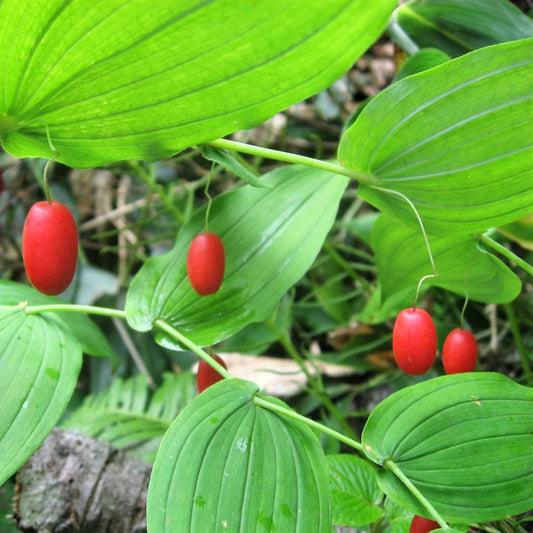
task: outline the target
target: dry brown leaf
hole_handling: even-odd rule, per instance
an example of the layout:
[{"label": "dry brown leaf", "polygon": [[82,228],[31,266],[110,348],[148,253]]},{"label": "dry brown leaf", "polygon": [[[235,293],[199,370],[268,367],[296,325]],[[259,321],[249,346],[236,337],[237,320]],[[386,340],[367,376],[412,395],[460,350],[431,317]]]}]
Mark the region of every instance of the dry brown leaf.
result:
[{"label": "dry brown leaf", "polygon": [[[217,352],[225,361],[229,371],[234,377],[251,381],[255,383],[265,392],[269,395],[286,398],[294,396],[307,386],[307,378],[296,362],[290,359],[281,359],[276,357],[247,355],[236,353],[223,353]],[[323,374],[332,377],[339,377],[351,375],[356,371],[351,367],[315,361],[316,368]],[[316,375],[316,370],[311,362],[307,362],[307,367],[311,375]]]}]

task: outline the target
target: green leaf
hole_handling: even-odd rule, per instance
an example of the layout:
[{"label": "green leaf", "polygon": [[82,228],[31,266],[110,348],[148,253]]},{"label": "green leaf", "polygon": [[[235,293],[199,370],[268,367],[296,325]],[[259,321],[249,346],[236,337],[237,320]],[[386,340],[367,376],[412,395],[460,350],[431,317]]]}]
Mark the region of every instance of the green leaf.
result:
[{"label": "green leaf", "polygon": [[[521,281],[500,259],[478,247],[478,242],[474,237],[465,235],[447,237],[443,236],[428,236],[438,274],[437,278],[428,278],[423,284],[441,287],[464,296],[468,295],[469,299],[487,303],[505,303],[514,300],[521,291]],[[417,284],[422,277],[433,272],[426,245],[421,231],[402,225],[387,215],[381,215],[373,226],[372,244],[382,286],[383,299],[407,287],[412,287],[414,296]]]},{"label": "green leaf", "polygon": [[144,373],[125,381],[119,378],[114,380],[109,390],[87,396],[80,407],[62,424],[63,428],[78,431],[102,440],[108,441],[118,448],[127,446],[129,452],[147,461],[153,461],[160,440],[176,416],[192,399],[196,394],[196,386],[194,376],[189,372],[178,374],[163,373],[163,384],[151,396]]},{"label": "green leaf", "polygon": [[256,187],[273,188],[262,181],[256,174],[235,158],[233,154],[225,150],[205,145],[202,149],[202,155],[209,160],[219,164],[234,174],[247,182],[251,185]]},{"label": "green leaf", "polygon": [[[148,491],[147,510],[148,530],[163,533],[176,531],[176,524],[180,524],[180,530],[192,533],[204,533],[208,531],[278,531],[310,533],[319,532],[329,533],[331,529],[330,502],[327,463],[317,440],[309,428],[255,405],[252,398],[259,392],[257,386],[250,382],[231,379],[220,382],[207,389],[182,411],[163,439],[154,466]],[[269,399],[279,405],[280,401]]]},{"label": "green leaf", "polygon": [[385,528],[384,533],[409,533],[410,525],[412,518],[412,514],[408,512],[405,508],[397,504],[394,500],[389,497],[385,497],[384,510],[389,523],[389,525]]},{"label": "green leaf", "polygon": [[383,498],[383,494],[378,485],[376,471],[367,461],[352,455],[341,454],[327,456],[330,472],[333,503],[333,523],[353,527],[368,524],[377,520],[383,515],[383,511],[378,505]]},{"label": "green leaf", "polygon": [[[422,493],[447,521],[466,523],[497,520],[531,510],[533,503],[533,390],[515,383],[504,375],[489,373],[467,373],[440,377],[403,389],[387,398],[371,414],[363,431],[362,440],[367,455],[378,464],[393,462]],[[389,469],[383,468],[379,474],[380,488],[413,513],[428,514]]]},{"label": "green leaf", "polygon": [[[76,337],[82,348],[83,352],[93,356],[104,357],[113,357],[114,353],[106,338],[98,326],[88,317],[80,313],[61,313],[61,320],[67,325],[70,332]],[[8,280],[0,280],[0,305],[16,305],[22,302],[28,302],[28,304],[33,306],[44,305],[65,304],[65,301],[58,297],[47,296],[40,293],[32,287]]]},{"label": "green leaf", "polygon": [[515,6],[507,0],[441,0],[415,0],[401,4],[395,13],[396,20],[420,47],[432,47],[439,48],[454,57],[458,56],[475,49],[499,43],[527,38],[533,34],[533,22]]},{"label": "green leaf", "polygon": [[212,140],[237,130],[254,126],[288,106],[324,89],[337,80],[382,33],[396,4],[396,0],[376,0],[370,4],[365,0],[305,0],[256,2],[248,0],[192,0],[176,2],[165,0],[93,0],[89,5],[83,1],[48,0],[37,5],[33,0],[3,0],[0,4],[1,31],[0,36],[0,127],[4,149],[17,157],[51,157],[54,153],[47,139],[47,129],[60,162],[75,167],[93,167],[107,162],[126,159],[160,160],[192,145]]},{"label": "green leaf", "polygon": [[433,68],[450,60],[450,56],[441,50],[434,48],[423,48],[408,58],[406,62],[401,67],[399,71],[394,78],[393,82],[398,81],[408,76]]},{"label": "green leaf", "polygon": [[[216,294],[202,297],[196,294],[189,283],[186,272],[186,259],[188,247],[195,235],[205,230],[205,210],[200,210],[180,232],[174,247],[169,253],[148,260],[134,279],[128,292],[126,308],[129,323],[135,329],[146,331],[151,329],[155,319],[162,319],[197,344],[209,345],[226,338],[251,322],[260,322],[270,316],[282,296],[310,267],[334,221],[340,200],[347,183],[346,179],[334,174],[304,167],[282,167],[263,177],[274,189],[255,188],[247,185],[215,198],[210,209],[209,230],[221,236],[226,252],[226,268],[224,281],[221,288]],[[172,341],[161,339],[171,345]]]},{"label": "green leaf", "polygon": [[11,309],[1,308],[0,313],[0,396],[1,413],[0,420],[0,485],[14,473],[39,447],[56,424],[67,405],[75,387],[81,366],[82,354],[79,343],[69,331],[68,327],[53,312],[42,315],[28,315],[20,308]]},{"label": "green leaf", "polygon": [[533,250],[533,213],[532,213],[524,217],[509,224],[497,228],[499,232],[518,243],[524,248],[529,250]]},{"label": "green leaf", "polygon": [[360,195],[375,206],[415,227],[418,223],[411,207],[401,195],[408,197],[417,208],[428,232],[471,233],[510,222],[528,214],[533,204],[533,170],[531,166],[533,130],[530,78],[533,74],[533,38],[485,48],[397,82],[375,97],[356,122],[343,136],[339,149],[339,158],[345,166],[374,174],[378,179],[378,187],[359,186]]}]

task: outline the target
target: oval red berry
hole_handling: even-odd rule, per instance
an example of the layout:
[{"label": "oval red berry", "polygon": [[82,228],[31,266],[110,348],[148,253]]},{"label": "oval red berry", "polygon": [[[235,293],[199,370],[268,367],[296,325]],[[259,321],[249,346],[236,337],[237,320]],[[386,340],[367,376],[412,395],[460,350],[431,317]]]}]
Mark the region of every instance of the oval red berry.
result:
[{"label": "oval red berry", "polygon": [[[197,373],[197,388],[199,393],[203,392],[207,388],[215,383],[224,379],[219,373],[206,362],[204,360],[200,360]],[[227,367],[223,359],[215,354],[211,356],[220,364],[225,368]]]},{"label": "oval red berry", "polygon": [[421,375],[427,372],[432,366],[435,360],[437,345],[437,335],[435,326],[431,317],[424,309],[411,307],[403,310],[397,316],[393,329],[393,338],[392,340],[394,356],[399,367],[406,373],[412,375]]},{"label": "oval red berry", "polygon": [[428,519],[415,515],[411,523],[409,533],[427,533],[436,529],[439,529],[441,526],[435,521]]},{"label": "oval red berry", "polygon": [[446,374],[451,374],[467,372],[471,372],[475,370],[478,356],[478,347],[477,342],[472,332],[460,328],[456,328],[449,333],[444,342],[442,352],[442,361]]},{"label": "oval red berry", "polygon": [[78,248],[78,234],[74,218],[66,206],[60,202],[56,201],[49,202],[43,201],[33,205],[28,213],[23,230],[22,243],[23,260],[27,276],[32,285],[42,293],[49,295],[56,295],[64,291],[69,285],[73,278],[76,267]]},{"label": "oval red berry", "polygon": [[193,240],[188,251],[187,264],[187,271],[190,283],[195,291],[202,296],[216,293],[219,289],[222,283],[224,277],[225,263],[225,252],[223,244],[218,235],[211,233],[204,233],[196,236]]}]

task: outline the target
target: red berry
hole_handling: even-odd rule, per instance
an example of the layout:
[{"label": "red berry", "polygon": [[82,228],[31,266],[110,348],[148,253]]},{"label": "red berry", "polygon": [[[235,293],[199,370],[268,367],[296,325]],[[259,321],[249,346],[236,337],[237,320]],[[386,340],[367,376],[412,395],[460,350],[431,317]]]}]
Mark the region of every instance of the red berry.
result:
[{"label": "red berry", "polygon": [[409,533],[427,533],[436,529],[439,529],[441,526],[435,521],[428,519],[415,515],[411,523]]},{"label": "red berry", "polygon": [[402,310],[397,317],[393,329],[393,340],[392,338],[393,352],[398,366],[406,373],[412,375],[421,375],[427,372],[432,366],[435,360],[437,345],[437,335],[435,326],[431,317],[426,311],[420,308],[412,307]]},{"label": "red berry", "polygon": [[467,372],[471,372],[475,370],[478,354],[478,349],[477,342],[472,332],[460,328],[456,328],[449,333],[445,340],[442,351],[442,358],[444,369],[447,374],[451,374]]},{"label": "red berry", "polygon": [[78,249],[78,234],[74,218],[66,206],[58,201],[42,201],[33,205],[27,215],[23,231],[22,242],[22,251],[27,277],[34,287],[42,293],[49,295],[55,295],[64,291],[69,285],[75,273]]},{"label": "red berry", "polygon": [[[206,362],[204,360],[200,360],[197,373],[197,388],[199,393],[203,392],[207,388],[215,383],[224,379],[221,375]],[[211,356],[220,364],[225,368],[227,367],[223,359],[219,356],[215,354]]]},{"label": "red berry", "polygon": [[218,235],[211,233],[204,233],[196,236],[193,240],[190,246],[187,259],[187,271],[190,283],[195,291],[202,296],[216,293],[219,289],[223,281],[225,266],[225,253],[223,244]]}]

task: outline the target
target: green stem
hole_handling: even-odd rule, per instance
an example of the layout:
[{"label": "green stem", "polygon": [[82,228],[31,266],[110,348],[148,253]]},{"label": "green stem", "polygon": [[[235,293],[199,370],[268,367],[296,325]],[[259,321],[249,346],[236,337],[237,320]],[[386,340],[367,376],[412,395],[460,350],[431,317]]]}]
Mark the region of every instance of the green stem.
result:
[{"label": "green stem", "polygon": [[330,243],[326,240],[323,245],[324,249],[336,263],[344,269],[347,273],[355,282],[359,282],[364,289],[368,293],[372,293],[372,284],[369,282],[355,270],[351,268],[350,264],[344,259]]},{"label": "green stem", "polygon": [[504,246],[497,242],[491,238],[486,234],[481,234],[480,237],[481,242],[498,253],[502,255],[508,259],[508,260],[513,262],[519,267],[526,271],[529,275],[533,276],[533,266],[528,263],[519,257]]},{"label": "green stem", "polygon": [[394,13],[387,28],[387,32],[393,41],[409,55],[413,55],[419,50],[418,46],[395,20],[395,15]]},{"label": "green stem", "polygon": [[205,230],[207,234],[208,230],[209,216],[212,204],[212,198],[209,192],[209,186],[210,186],[215,164],[213,161],[211,167],[205,187],[204,192],[208,199],[208,203],[206,208],[205,219]]},{"label": "green stem", "polygon": [[423,282],[427,279],[433,278],[437,276],[434,274],[430,274],[425,276],[424,276],[420,279],[418,283],[414,302],[413,306],[413,310],[416,306],[418,302],[420,290]]},{"label": "green stem", "polygon": [[324,389],[321,381],[313,376],[310,372],[304,359],[296,349],[292,343],[286,332],[282,331],[278,328],[273,320],[267,320],[266,322],[272,331],[277,335],[279,340],[289,354],[298,365],[306,377],[312,389],[337,422],[343,429],[347,433],[354,437],[355,435],[352,429],[342,414],[331,400],[329,396]]},{"label": "green stem", "polygon": [[40,314],[46,312],[67,312],[91,314],[96,315],[121,318],[125,320],[126,316],[125,311],[116,309],[99,307],[70,304],[55,304],[34,306],[30,306],[25,304],[21,304],[25,312],[30,315],[35,314]]},{"label": "green stem", "polygon": [[259,406],[305,424],[310,427],[318,430],[342,442],[364,454],[364,449],[362,444],[357,441],[346,436],[320,423],[316,422],[293,411],[270,401],[269,400],[258,396],[254,396],[253,400],[255,404]]},{"label": "green stem", "polygon": [[174,215],[179,222],[185,223],[185,218],[183,214],[169,198],[164,189],[152,177],[137,161],[129,160],[128,164],[141,178],[149,187],[151,191],[158,194],[162,202]]},{"label": "green stem", "polygon": [[45,194],[46,199],[49,205],[52,201],[51,194],[49,188],[48,180],[49,170],[52,164],[55,160],[57,156],[57,154],[52,157],[52,158],[48,160],[45,166],[43,174],[43,186]]},{"label": "green stem", "polygon": [[48,160],[45,166],[43,174],[43,182],[44,190],[47,202],[50,204],[52,201],[48,183],[48,177],[49,169],[51,165],[59,155],[59,154],[52,142],[50,133],[47,125],[45,122],[45,129],[48,143],[50,148],[54,154],[52,158]]},{"label": "green stem", "polygon": [[529,381],[532,372],[526,348],[521,334],[519,328],[514,309],[511,303],[506,303],[504,306],[510,326],[516,347],[520,355],[523,370],[525,378]]},{"label": "green stem", "polygon": [[225,378],[230,378],[232,377],[228,370],[220,364],[212,357],[189,339],[167,323],[161,319],[157,319],[153,324],[155,328],[163,331],[176,340],[188,348],[205,361],[221,375]]},{"label": "green stem", "polygon": [[303,373],[304,373],[309,383],[313,384],[315,380],[309,371],[306,364],[304,359],[299,353],[293,345],[288,336],[286,332],[277,327],[276,323],[271,319],[267,319],[266,323],[269,327],[273,333],[275,333],[281,343],[287,352],[298,365]]},{"label": "green stem", "polygon": [[[433,271],[433,276],[426,276],[429,277],[438,277],[437,271],[430,245],[428,237],[421,217],[416,207],[412,201],[404,194],[399,191],[382,187],[374,187],[376,190],[386,192],[393,195],[396,195],[403,199],[410,207],[413,211],[417,220],[423,235],[428,254]],[[425,277],[420,281],[417,294],[421,283],[427,277]]]},{"label": "green stem", "polygon": [[[21,306],[28,315],[39,314],[46,312],[74,312],[127,319],[126,311],[121,310],[92,306],[88,306],[68,304],[55,304],[35,306],[28,306],[27,302],[23,302],[17,306],[0,306],[0,309],[13,309]],[[154,323],[155,327],[165,332],[195,353],[209,364],[220,374],[225,378],[232,378],[231,374],[211,356],[170,325],[158,318]]]},{"label": "green stem", "polygon": [[448,525],[445,521],[431,504],[417,488],[407,477],[394,461],[387,459],[383,466],[393,472],[396,476],[406,487],[425,508],[434,520],[436,520],[443,529],[448,529]]},{"label": "green stem", "polygon": [[468,292],[465,286],[465,291],[466,295],[464,303],[462,308],[460,322],[460,327],[463,328],[464,326],[464,317],[468,303],[469,299],[468,296]]},{"label": "green stem", "polygon": [[224,139],[219,139],[208,143],[209,145],[215,147],[262,157],[292,164],[300,164],[319,169],[343,175],[367,185],[377,185],[377,178],[372,174],[364,173],[356,170],[343,167],[335,163],[320,160],[309,157],[261,147]]}]

